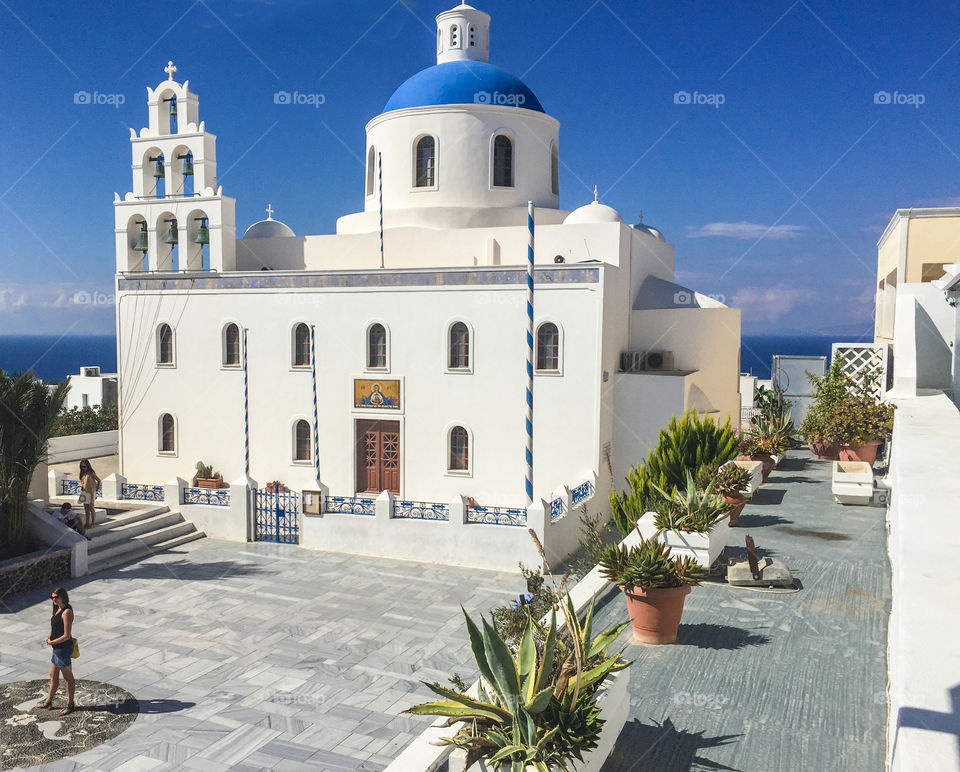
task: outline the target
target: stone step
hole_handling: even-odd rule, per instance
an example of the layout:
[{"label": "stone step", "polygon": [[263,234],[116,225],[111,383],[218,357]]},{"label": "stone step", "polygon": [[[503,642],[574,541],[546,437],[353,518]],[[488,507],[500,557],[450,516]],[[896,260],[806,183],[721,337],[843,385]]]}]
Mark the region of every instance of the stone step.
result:
[{"label": "stone step", "polygon": [[112,546],[125,541],[129,541],[135,537],[183,522],[183,518],[179,512],[171,512],[167,511],[115,525],[102,531],[98,527],[87,532],[91,537],[91,542],[88,548],[88,555],[92,558]]},{"label": "stone step", "polygon": [[90,563],[89,573],[99,572],[136,562],[156,554],[199,539],[205,538],[205,533],[193,529],[191,531],[159,543],[154,544],[149,547],[134,541],[130,550],[116,555],[108,559],[97,560]]},{"label": "stone step", "polygon": [[94,538],[104,535],[113,530],[122,529],[127,526],[169,512],[169,508],[161,504],[132,510],[123,514],[111,516],[104,521],[100,522],[94,527],[87,530],[87,534]]},{"label": "stone step", "polygon": [[193,523],[183,521],[181,517],[179,522],[140,534],[109,545],[105,549],[96,550],[89,554],[89,561],[88,565],[90,571],[100,570],[100,566],[119,557],[143,550],[139,557],[145,556],[161,550],[160,544],[190,533],[197,533]]}]

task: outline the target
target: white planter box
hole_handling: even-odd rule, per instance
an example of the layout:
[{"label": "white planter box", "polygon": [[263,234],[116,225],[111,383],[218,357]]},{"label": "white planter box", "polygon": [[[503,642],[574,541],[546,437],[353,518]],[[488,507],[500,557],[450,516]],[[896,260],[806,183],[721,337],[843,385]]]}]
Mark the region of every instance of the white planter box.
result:
[{"label": "white planter box", "polygon": [[870,505],[873,498],[873,471],[871,465],[865,462],[855,461],[833,461],[832,492],[837,502],[842,504],[865,505]]},{"label": "white planter box", "polygon": [[762,483],[762,462],[750,460],[732,460],[721,466],[734,465],[747,470],[751,475],[750,481],[745,489],[741,491],[746,498],[750,499],[754,493],[759,488]]},{"label": "white planter box", "polygon": [[638,528],[644,539],[656,538],[671,548],[671,556],[676,557],[692,557],[706,569],[708,570],[720,556],[729,539],[729,518],[725,517],[715,525],[709,533],[699,533],[668,531],[658,535],[655,523],[655,513],[650,512],[643,515],[638,522]]},{"label": "white planter box", "polygon": [[[597,693],[597,703],[601,710],[601,716],[604,720],[596,749],[583,753],[583,762],[573,761],[570,767],[578,772],[600,772],[606,760],[613,750],[629,714],[630,702],[628,690],[629,669],[610,674]],[[457,748],[449,757],[448,768],[451,772],[464,772],[465,752]],[[500,772],[508,767],[490,767],[482,760],[471,766],[469,772]]]}]

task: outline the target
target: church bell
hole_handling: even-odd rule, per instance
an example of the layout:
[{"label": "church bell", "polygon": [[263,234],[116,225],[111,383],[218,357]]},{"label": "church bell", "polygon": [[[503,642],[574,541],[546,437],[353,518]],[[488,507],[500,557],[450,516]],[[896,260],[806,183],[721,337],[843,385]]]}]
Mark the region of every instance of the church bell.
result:
[{"label": "church bell", "polygon": [[145,253],[148,251],[148,236],[146,222],[141,222],[141,229],[136,243],[133,247],[133,250]]},{"label": "church bell", "polygon": [[156,179],[161,179],[165,177],[165,170],[163,156],[159,154],[159,156],[150,158],[150,160],[155,162],[155,167],[153,175]]},{"label": "church bell", "polygon": [[177,101],[176,97],[172,97],[168,100],[170,104],[169,109],[169,114],[172,118],[177,116]]},{"label": "church bell", "polygon": [[201,221],[201,223],[193,243],[204,245],[209,243],[208,217],[195,218]]},{"label": "church bell", "polygon": [[178,155],[178,158],[183,160],[182,176],[193,176],[194,172],[192,153],[189,152],[185,154]]},{"label": "church bell", "polygon": [[164,243],[171,245],[176,245],[178,242],[177,223],[176,219],[166,220],[171,224],[167,235],[164,240]]}]

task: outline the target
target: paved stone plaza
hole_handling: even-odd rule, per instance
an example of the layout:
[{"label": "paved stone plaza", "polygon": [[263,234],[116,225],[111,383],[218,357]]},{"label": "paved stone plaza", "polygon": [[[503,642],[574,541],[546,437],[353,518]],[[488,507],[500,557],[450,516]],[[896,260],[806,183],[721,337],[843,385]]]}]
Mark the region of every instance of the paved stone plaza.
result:
[{"label": "paved stone plaza", "polygon": [[[445,681],[454,670],[469,681],[475,677],[460,608],[482,613],[523,591],[523,577],[319,552],[266,543],[241,544],[205,539],[134,565],[93,575],[66,585],[77,616],[75,631],[83,652],[73,668],[77,677],[122,686],[140,701],[140,715],[126,732],[94,749],[45,765],[48,770],[299,769],[380,770],[428,723],[430,719],[399,715],[403,709],[431,695],[420,680]],[[0,611],[0,682],[30,681],[47,675],[50,655],[42,640],[49,631],[49,589],[4,599]],[[56,704],[65,702],[63,686]]]},{"label": "paved stone plaza", "polygon": [[[50,770],[264,769],[380,770],[430,721],[399,715],[403,709],[429,695],[420,680],[444,681],[456,670],[469,682],[474,676],[459,608],[485,612],[523,590],[520,576],[347,556],[265,544],[236,544],[206,539],[123,569],[105,572],[70,585],[83,653],[75,668],[78,677],[120,686],[140,701],[140,714],[128,730],[94,749],[46,765]],[[604,772],[678,772],[697,769],[860,772],[883,770],[886,716],[886,653],[890,592],[884,508],[836,506],[829,491],[830,465],[795,451],[748,505],[730,539],[727,553],[742,554],[743,536],[752,534],[762,554],[783,559],[804,587],[795,594],[770,594],[710,583],[689,594],[677,646],[630,646],[631,717]],[[48,669],[48,652],[40,643],[48,627],[47,589],[14,598],[0,616],[0,682],[36,680]],[[597,623],[607,625],[625,618],[624,600],[616,590],[602,598]]]}]

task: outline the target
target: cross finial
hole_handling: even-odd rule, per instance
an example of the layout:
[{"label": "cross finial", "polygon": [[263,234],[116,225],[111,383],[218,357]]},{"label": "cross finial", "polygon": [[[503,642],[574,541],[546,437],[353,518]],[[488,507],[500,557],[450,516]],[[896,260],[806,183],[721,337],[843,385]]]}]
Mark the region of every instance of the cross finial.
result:
[{"label": "cross finial", "polygon": [[598,188],[595,184],[594,191],[594,203],[598,203]]},{"label": "cross finial", "polygon": [[168,80],[173,80],[173,75],[178,69],[170,59],[167,64],[164,70],[168,75]]},{"label": "cross finial", "polygon": [[266,211],[268,215],[268,219],[273,219],[272,215],[274,211],[271,204],[268,203],[268,207],[267,205],[265,212]]},{"label": "cross finial", "polygon": [[642,223],[643,215],[642,209],[639,213],[639,223]]}]

